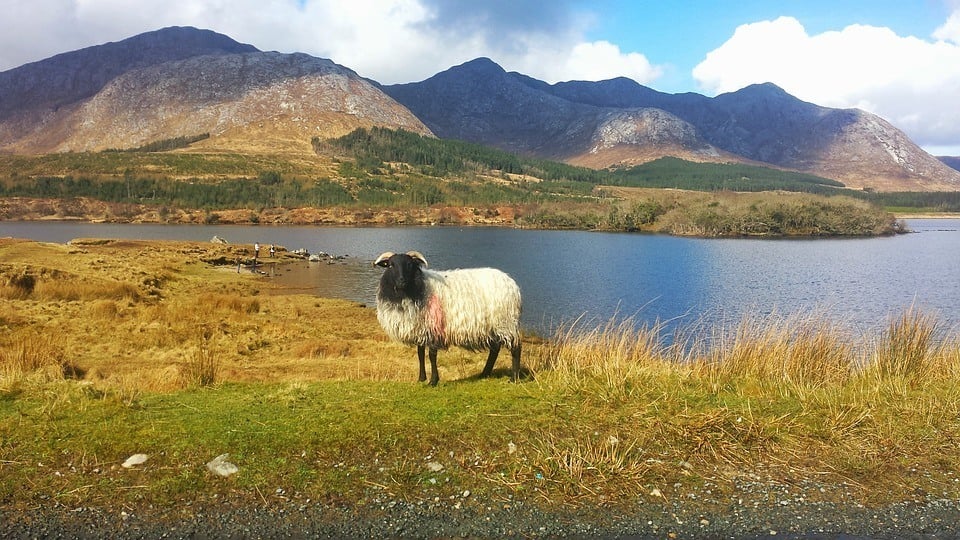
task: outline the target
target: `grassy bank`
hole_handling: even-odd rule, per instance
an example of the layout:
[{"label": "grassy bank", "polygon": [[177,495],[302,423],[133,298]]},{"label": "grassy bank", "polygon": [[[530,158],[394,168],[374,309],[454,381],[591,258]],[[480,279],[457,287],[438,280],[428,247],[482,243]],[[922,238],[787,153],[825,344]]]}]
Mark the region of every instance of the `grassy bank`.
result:
[{"label": "grassy bank", "polygon": [[[300,295],[277,295],[264,279],[209,265],[242,254],[244,247],[142,242],[81,242],[68,246],[0,240],[0,505],[28,507],[58,502],[68,505],[177,506],[319,500],[355,504],[387,497],[411,501],[443,499],[467,506],[511,505],[518,501],[570,507],[651,504],[677,500],[717,508],[742,503],[744,482],[772,482],[807,498],[871,503],[957,496],[960,470],[960,345],[955,331],[916,311],[905,312],[877,335],[851,337],[820,317],[771,317],[683,338],[673,346],[663,345],[657,328],[636,330],[632,324],[573,325],[546,339],[526,339],[524,364],[530,376],[521,384],[510,384],[505,370],[490,380],[475,380],[485,356],[454,350],[441,354],[441,385],[436,389],[417,385],[414,351],[385,341],[370,307]],[[204,465],[224,452],[240,471],[227,479],[211,474]],[[144,464],[126,468],[120,464],[137,452],[150,456]]]},{"label": "grassy bank", "polygon": [[[507,226],[544,229],[565,229],[664,233],[685,236],[719,237],[876,236],[904,232],[903,225],[891,214],[866,202],[846,197],[826,197],[804,194],[774,193],[709,193],[674,191],[657,189],[604,187],[598,189],[596,197],[527,203],[425,204],[400,203],[369,206],[360,204],[324,205],[319,201],[331,194],[320,188],[307,206],[258,206],[247,208],[241,203],[204,209],[178,205],[171,206],[126,202],[106,202],[93,198],[58,198],[0,197],[0,220],[34,220],[43,219],[88,220],[100,222],[240,224],[409,225]],[[191,191],[206,192],[217,200],[231,200],[231,190],[217,192],[219,185],[195,185]],[[260,187],[257,183],[239,181],[234,186]],[[112,189],[118,194],[125,189],[118,184]],[[276,201],[271,194],[257,200]],[[298,201],[285,199],[290,205]]]}]

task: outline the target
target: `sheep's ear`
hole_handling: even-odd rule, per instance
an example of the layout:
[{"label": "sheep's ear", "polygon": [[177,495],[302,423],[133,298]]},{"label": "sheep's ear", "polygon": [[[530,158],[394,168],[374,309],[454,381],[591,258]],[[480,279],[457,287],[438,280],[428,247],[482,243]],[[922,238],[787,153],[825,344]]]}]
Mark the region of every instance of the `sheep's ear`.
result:
[{"label": "sheep's ear", "polygon": [[406,254],[415,260],[419,261],[423,267],[428,267],[428,263],[424,256],[420,252],[416,251],[408,251]]},{"label": "sheep's ear", "polygon": [[389,252],[385,252],[378,257],[373,264],[376,266],[385,267],[389,266],[389,258],[393,256],[395,253],[387,251]]}]

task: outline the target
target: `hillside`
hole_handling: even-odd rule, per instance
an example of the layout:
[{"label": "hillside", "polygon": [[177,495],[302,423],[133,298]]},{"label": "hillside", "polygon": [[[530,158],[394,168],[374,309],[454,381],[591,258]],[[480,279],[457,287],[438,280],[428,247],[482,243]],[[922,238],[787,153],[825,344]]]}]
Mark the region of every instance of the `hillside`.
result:
[{"label": "hillside", "polygon": [[[596,168],[623,168],[671,156],[693,162],[738,163],[795,171],[842,182],[847,188],[880,191],[960,191],[960,173],[927,154],[900,131],[879,117],[854,109],[832,109],[801,101],[771,84],[756,85],[712,98],[692,93],[666,95],[624,78],[598,82],[577,81],[549,84],[518,73],[508,73],[490,59],[481,58],[451,68],[421,82],[381,86],[332,61],[298,53],[263,52],[212,31],[173,27],[63,54],[0,73],[0,153],[26,155],[163,147],[168,140],[192,141],[173,153],[256,156],[279,156],[296,163],[288,170],[316,170],[316,176],[329,172],[332,155],[316,156],[309,141],[342,136],[358,128],[383,127],[482,144],[517,154]],[[122,174],[141,171],[180,177],[190,174],[162,167],[151,171],[134,166],[122,170]]]},{"label": "hillside", "polygon": [[[408,111],[351,70],[327,60],[304,55],[261,52],[215,33],[187,28],[168,28],[0,73],[0,103],[13,103],[0,116],[0,151],[26,153],[97,151],[113,148],[132,148],[163,139],[209,134],[209,138],[194,146],[202,150],[223,150],[252,153],[309,152],[311,136],[339,136],[361,126],[384,125],[429,134],[429,130]],[[46,85],[47,81],[74,80],[87,71],[102,74],[81,85]]]},{"label": "hillside", "polygon": [[569,82],[550,85],[518,73],[508,73],[488,59],[478,59],[455,67],[420,82],[385,87],[385,91],[418,115],[438,136],[459,138],[513,151],[597,167],[637,164],[668,155],[694,161],[747,162],[791,169],[841,181],[849,187],[893,191],[960,190],[960,175],[917,147],[906,135],[875,115],[852,109],[831,109],[800,101],[772,84],[756,85],[712,98],[690,93],[673,95],[660,93],[624,78],[598,82]]},{"label": "hillside", "polygon": [[0,73],[0,117],[0,121],[32,111],[36,113],[67,107],[94,95],[115,78],[129,71],[198,56],[257,52],[255,47],[237,42],[226,36],[210,31],[184,27],[172,27],[138,35],[119,42],[90,47],[57,55],[41,61],[31,63]]},{"label": "hillside", "polygon": [[[0,220],[71,219],[123,222],[381,225],[492,225],[535,228],[643,231],[702,236],[868,236],[902,233],[902,225],[878,205],[851,198],[849,190],[843,197],[836,181],[761,167],[693,163],[676,160],[661,168],[662,160],[619,171],[599,171],[540,159],[520,158],[513,154],[470,143],[439,139],[400,130],[360,129],[340,138],[311,141],[317,152],[335,155],[334,179],[261,171],[255,178],[241,177],[186,181],[132,173],[96,178],[80,176],[20,178],[0,187]],[[140,152],[57,154],[79,160],[81,170],[153,156]],[[771,193],[705,192],[653,189],[648,186],[714,190],[731,188],[779,190]],[[189,157],[198,168],[215,165],[206,156],[174,153],[162,157]],[[21,171],[50,157],[19,159]],[[831,197],[789,193],[785,190],[829,193]],[[252,165],[241,156],[237,167]]]},{"label": "hillside", "polygon": [[938,159],[946,165],[951,168],[960,171],[960,156],[939,156]]}]

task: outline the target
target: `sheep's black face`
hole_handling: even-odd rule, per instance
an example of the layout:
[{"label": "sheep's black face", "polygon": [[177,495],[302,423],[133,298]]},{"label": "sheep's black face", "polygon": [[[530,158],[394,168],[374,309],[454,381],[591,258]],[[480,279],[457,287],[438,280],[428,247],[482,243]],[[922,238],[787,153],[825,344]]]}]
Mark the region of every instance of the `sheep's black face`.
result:
[{"label": "sheep's black face", "polygon": [[422,270],[425,260],[406,254],[393,254],[388,258],[378,261],[377,265],[386,268],[381,278],[378,293],[378,300],[398,303],[407,298],[420,301],[424,299],[425,289]]}]

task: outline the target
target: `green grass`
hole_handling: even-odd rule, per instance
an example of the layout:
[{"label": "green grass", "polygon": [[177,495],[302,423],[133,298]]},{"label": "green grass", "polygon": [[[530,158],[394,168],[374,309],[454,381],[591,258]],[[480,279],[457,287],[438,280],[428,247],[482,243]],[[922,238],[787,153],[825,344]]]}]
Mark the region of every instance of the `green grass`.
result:
[{"label": "green grass", "polygon": [[234,153],[217,153],[131,152],[85,152],[55,153],[39,155],[0,155],[0,172],[13,181],[31,177],[46,177],[124,178],[123,176],[173,178],[212,177],[256,177],[264,171],[277,171],[289,175],[311,175],[316,173],[315,169],[295,162],[282,156]]},{"label": "green grass", "polygon": [[[417,502],[472,494],[477,506],[516,500],[571,506],[645,503],[653,492],[672,502],[698,489],[720,503],[731,500],[743,481],[826,487],[816,498],[882,502],[960,496],[960,335],[918,310],[907,310],[874,335],[853,336],[823,315],[749,318],[733,328],[704,328],[665,340],[658,327],[636,329],[632,321],[613,321],[592,327],[574,323],[550,337],[525,339],[523,365],[531,376],[511,385],[503,359],[493,380],[476,380],[486,356],[454,349],[441,355],[441,384],[435,389],[415,383],[415,352],[385,339],[371,308],[303,295],[273,295],[268,282],[201,264],[234,253],[226,246],[185,243],[82,241],[69,246],[9,240],[0,243],[0,419],[0,507],[34,507],[59,502],[70,508],[90,505],[175,508],[224,501],[261,504],[283,497],[354,504],[383,497]],[[225,452],[241,471],[228,479],[211,475],[204,465]],[[151,456],[145,464],[127,470],[120,464],[137,452]]]},{"label": "green grass", "polygon": [[[352,382],[278,385],[228,384],[211,389],[145,396],[133,406],[125,406],[114,397],[65,384],[49,394],[0,401],[4,443],[0,457],[3,469],[0,501],[24,503],[47,494],[70,503],[145,500],[161,504],[195,493],[239,493],[249,497],[281,488],[315,500],[332,497],[361,498],[371,485],[383,485],[415,497],[422,491],[452,493],[470,476],[478,455],[486,463],[508,453],[506,440],[514,429],[504,429],[503,418],[543,417],[546,412],[522,387],[499,382],[487,384],[448,384],[445,392],[432,392],[414,384]],[[203,465],[221,453],[228,453],[241,472],[228,480],[208,474]],[[151,455],[147,463],[136,470],[123,469],[118,465],[135,452]],[[445,473],[431,474],[425,465],[432,460],[445,464]],[[447,482],[447,477],[457,477],[457,488]]]},{"label": "green grass", "polygon": [[673,157],[664,157],[643,164],[615,170],[604,183],[615,185],[641,187],[674,188],[707,191],[729,190],[734,191],[763,191],[780,190],[815,193],[831,195],[840,192],[844,185],[840,182],[815,175],[744,164],[720,163],[696,163]]},{"label": "green grass", "polygon": [[[710,481],[720,498],[743,475],[760,474],[779,482],[811,480],[854,488],[860,501],[889,501],[920,488],[934,495],[958,496],[955,480],[960,472],[960,386],[957,382],[960,345],[929,318],[913,312],[891,322],[889,330],[872,342],[853,344],[826,323],[795,319],[746,321],[725,341],[661,345],[656,328],[635,331],[630,324],[609,323],[594,329],[567,329],[529,353],[525,361],[534,378],[512,385],[505,378],[446,380],[436,389],[408,382],[358,380],[281,383],[226,383],[165,393],[143,393],[130,400],[117,389],[68,380],[26,379],[0,394],[0,505],[41,504],[50,498],[68,505],[120,503],[169,505],[179,501],[268,501],[280,492],[295,498],[358,503],[383,494],[410,501],[455,497],[467,490],[486,500],[524,499],[573,505],[615,500],[628,504],[656,490],[670,499],[687,487]],[[228,479],[209,474],[204,464],[225,452],[241,471]],[[150,455],[146,464],[127,470],[119,465],[135,452]],[[890,355],[909,365],[909,369],[890,369]]]}]

